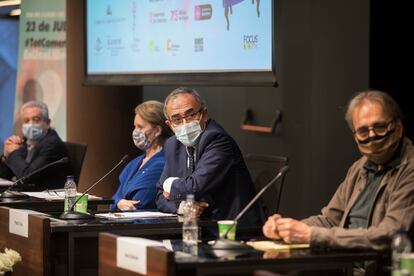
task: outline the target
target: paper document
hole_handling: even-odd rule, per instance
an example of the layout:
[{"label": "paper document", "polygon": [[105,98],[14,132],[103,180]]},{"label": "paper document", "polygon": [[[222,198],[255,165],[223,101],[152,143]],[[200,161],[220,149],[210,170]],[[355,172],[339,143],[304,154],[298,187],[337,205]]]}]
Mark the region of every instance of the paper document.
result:
[{"label": "paper document", "polygon": [[14,183],[11,181],[6,179],[0,178],[0,186],[4,186],[5,187],[10,186]]},{"label": "paper document", "polygon": [[25,194],[32,197],[48,200],[63,200],[65,196],[65,194],[64,190],[60,190],[51,190],[39,192],[22,192]]},{"label": "paper document", "polygon": [[[57,189],[55,190],[47,190],[40,192],[22,192],[25,194],[32,197],[48,200],[64,200],[65,194],[65,193],[64,189]],[[102,199],[102,197],[86,194],[88,196],[88,200],[98,200]],[[80,195],[80,193],[76,194],[79,195]]]},{"label": "paper document", "polygon": [[296,249],[309,248],[309,244],[284,244],[279,242],[271,241],[256,241],[252,242],[246,242],[246,244],[251,246],[257,250],[265,251],[276,250],[283,250]]},{"label": "paper document", "polygon": [[110,219],[132,219],[151,218],[169,217],[173,217],[178,216],[175,214],[158,212],[154,211],[155,212],[149,211],[139,211],[137,212],[128,212],[108,213],[97,214],[94,216],[98,217]]}]

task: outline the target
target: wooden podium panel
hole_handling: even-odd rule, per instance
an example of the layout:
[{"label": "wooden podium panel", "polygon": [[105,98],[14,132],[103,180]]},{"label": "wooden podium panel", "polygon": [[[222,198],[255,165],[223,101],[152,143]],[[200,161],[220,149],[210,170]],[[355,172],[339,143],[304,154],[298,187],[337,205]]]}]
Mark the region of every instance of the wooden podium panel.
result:
[{"label": "wooden podium panel", "polygon": [[[106,233],[99,233],[99,276],[106,276],[120,275],[131,276],[141,276],[141,274],[117,267],[116,262],[117,239],[118,235]],[[174,253],[162,247],[147,247],[147,276],[172,276],[176,275],[175,270],[174,257]]]},{"label": "wooden podium panel", "polygon": [[[147,275],[156,276],[166,275],[170,276],[177,275],[183,276],[188,275],[207,276],[220,275],[255,275],[272,276],[289,274],[322,275],[342,275],[353,276],[354,262],[362,262],[367,261],[379,264],[382,253],[374,251],[350,250],[342,250],[292,249],[288,251],[273,251],[265,252],[254,250],[236,255],[230,250],[226,256],[223,251],[213,249],[206,244],[200,244],[197,257],[184,254],[175,254],[174,252],[161,247],[147,247]],[[127,271],[116,266],[117,250],[117,235],[105,233],[100,233],[99,240],[99,276],[120,275],[140,276],[140,274]],[[181,240],[171,240],[172,248],[177,251],[183,250]]]},{"label": "wooden podium panel", "polygon": [[0,207],[0,250],[2,251],[6,248],[12,249],[18,252],[22,256],[22,261],[16,264],[13,269],[13,275],[51,275],[51,259],[50,226],[50,220],[45,217],[34,215],[28,215],[28,238],[21,236],[9,232],[9,216],[10,208],[4,207]]}]

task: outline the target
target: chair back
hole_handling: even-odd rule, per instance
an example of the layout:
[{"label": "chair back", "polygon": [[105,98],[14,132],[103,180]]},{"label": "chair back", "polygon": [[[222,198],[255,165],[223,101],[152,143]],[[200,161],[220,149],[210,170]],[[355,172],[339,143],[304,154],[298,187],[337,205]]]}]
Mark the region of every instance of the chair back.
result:
[{"label": "chair back", "polygon": [[66,142],[65,143],[69,158],[69,164],[72,175],[73,174],[75,182],[78,184],[81,173],[83,163],[86,153],[87,149],[87,145],[78,143]]},{"label": "chair back", "polygon": [[[249,154],[245,156],[246,164],[250,173],[255,187],[256,193],[267,184],[279,173],[280,169],[288,163],[288,158],[283,156],[259,155],[253,154]],[[285,176],[284,175],[262,195],[261,202],[266,216],[269,216],[275,213],[278,213],[280,204],[281,197]]]}]

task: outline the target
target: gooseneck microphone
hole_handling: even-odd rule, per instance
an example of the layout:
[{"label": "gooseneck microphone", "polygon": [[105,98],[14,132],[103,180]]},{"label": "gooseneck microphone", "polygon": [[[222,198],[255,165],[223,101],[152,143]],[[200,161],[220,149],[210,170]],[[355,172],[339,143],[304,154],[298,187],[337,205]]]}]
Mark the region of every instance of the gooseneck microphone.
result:
[{"label": "gooseneck microphone", "polygon": [[127,160],[129,156],[127,154],[122,157],[122,158],[116,165],[97,181],[81,194],[75,201],[71,206],[69,206],[67,211],[61,214],[60,219],[69,220],[80,220],[93,219],[94,217],[93,215],[86,213],[74,211],[74,208],[81,198],[82,198],[92,189],[110,174],[118,167]]},{"label": "gooseneck microphone", "polygon": [[12,189],[24,183],[27,179],[51,166],[58,164],[64,163],[68,163],[69,159],[68,157],[64,157],[58,160],[47,164],[25,175],[14,182],[0,195],[0,198],[28,198],[29,196],[20,192],[12,191]]},{"label": "gooseneck microphone", "polygon": [[216,250],[241,250],[252,249],[246,245],[236,241],[227,240],[227,236],[230,231],[237,223],[237,222],[250,208],[264,192],[271,186],[288,171],[289,167],[285,164],[280,170],[278,174],[267,184],[262,188],[244,208],[240,212],[235,218],[230,226],[226,231],[223,236],[216,240],[212,247]]}]

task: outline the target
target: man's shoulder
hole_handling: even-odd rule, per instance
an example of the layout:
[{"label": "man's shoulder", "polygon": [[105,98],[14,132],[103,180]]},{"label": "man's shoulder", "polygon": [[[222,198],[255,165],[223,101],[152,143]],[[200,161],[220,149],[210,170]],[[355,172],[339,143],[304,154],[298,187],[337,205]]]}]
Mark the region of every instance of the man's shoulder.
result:
[{"label": "man's shoulder", "polygon": [[228,133],[220,124],[215,121],[211,119],[210,119],[207,124],[206,128],[203,132],[200,139],[206,141],[212,141],[216,140],[217,142],[220,138],[222,139],[233,140],[231,136]]},{"label": "man's shoulder", "polygon": [[206,128],[200,139],[200,145],[203,146],[213,143],[229,143],[237,146],[236,142],[230,135],[220,124],[213,120],[210,120],[209,123]]},{"label": "man's shoulder", "polygon": [[39,142],[38,146],[44,150],[52,150],[53,152],[62,154],[62,156],[66,156],[67,154],[67,149],[65,144],[61,139],[58,134],[54,129],[49,129],[49,130],[46,136],[40,141]]},{"label": "man's shoulder", "polygon": [[62,143],[63,145],[63,142],[59,135],[58,135],[57,131],[53,129],[49,129],[45,137],[40,142],[40,143],[44,142],[49,143],[53,142],[58,143]]},{"label": "man's shoulder", "polygon": [[409,160],[410,162],[414,162],[414,147],[410,139],[409,139],[405,137],[403,143],[402,158],[405,159]]},{"label": "man's shoulder", "polygon": [[405,169],[403,170],[409,169],[410,171],[414,169],[414,147],[411,141],[411,140],[406,137],[405,137],[403,141],[403,143],[401,153],[401,159],[400,166]]},{"label": "man's shoulder", "polygon": [[228,135],[225,129],[216,121],[212,119],[210,119],[207,123],[207,125],[205,131],[209,133],[222,133]]}]

